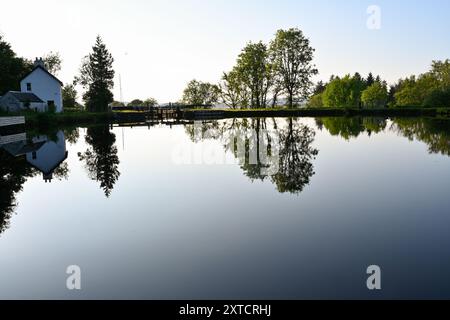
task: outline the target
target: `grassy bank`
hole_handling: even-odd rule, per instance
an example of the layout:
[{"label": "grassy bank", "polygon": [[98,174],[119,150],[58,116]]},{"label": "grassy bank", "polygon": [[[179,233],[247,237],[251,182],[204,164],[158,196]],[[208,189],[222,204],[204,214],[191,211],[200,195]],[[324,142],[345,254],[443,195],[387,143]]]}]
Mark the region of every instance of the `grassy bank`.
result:
[{"label": "grassy bank", "polygon": [[221,110],[215,109],[194,109],[183,111],[184,118],[191,120],[206,118],[212,118],[216,119],[227,118],[264,117],[318,117],[341,116],[377,116],[394,117],[437,116],[443,116],[450,117],[450,109],[426,108],[411,108],[357,109],[335,108],[300,108],[296,109],[280,108],[270,109],[225,109]]}]

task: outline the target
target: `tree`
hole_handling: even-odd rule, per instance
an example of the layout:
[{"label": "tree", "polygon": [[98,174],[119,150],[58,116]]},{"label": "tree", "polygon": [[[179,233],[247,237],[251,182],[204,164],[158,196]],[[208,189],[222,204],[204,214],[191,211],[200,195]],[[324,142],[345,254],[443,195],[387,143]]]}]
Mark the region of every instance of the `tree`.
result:
[{"label": "tree", "polygon": [[430,73],[425,73],[427,74],[420,75],[418,79],[414,76],[400,81],[400,87],[399,91],[395,94],[396,104],[399,106],[423,106],[425,99],[435,90],[439,87],[439,83],[437,79]]},{"label": "tree", "polygon": [[125,107],[125,104],[122,102],[117,101],[113,101],[110,105],[112,107]]},{"label": "tree", "polygon": [[43,59],[45,64],[46,69],[53,75],[57,75],[60,70],[61,70],[62,64],[62,59],[59,53],[57,52],[50,52],[46,55],[45,55]]},{"label": "tree", "polygon": [[326,86],[323,81],[319,81],[316,85],[313,91],[313,95],[317,95],[323,93],[325,91],[326,87]]},{"label": "tree", "polygon": [[144,101],[143,101],[139,99],[136,99],[132,100],[129,104],[128,102],[128,106],[136,107],[140,107],[145,106]]},{"label": "tree", "polygon": [[108,110],[108,106],[113,100],[113,95],[111,91],[114,85],[114,75],[115,73],[112,67],[114,60],[111,54],[107,49],[100,36],[97,36],[96,42],[93,48],[93,52],[86,57],[83,62],[80,71],[80,82],[86,91],[83,96],[87,109],[92,112],[103,112]]},{"label": "tree", "polygon": [[109,129],[109,125],[96,126],[88,128],[85,140],[89,148],[83,153],[78,153],[79,160],[85,162],[85,167],[91,180],[100,182],[100,187],[104,192],[106,197],[110,196],[115,184],[120,176],[118,168],[120,162],[119,160],[117,147],[115,145],[116,137]]},{"label": "tree", "polygon": [[388,93],[386,85],[380,82],[376,82],[370,86],[362,92],[361,99],[365,106],[375,108],[385,107],[387,103],[388,99]]},{"label": "tree", "polygon": [[323,100],[324,106],[329,107],[335,107],[356,108],[360,106],[361,96],[361,92],[364,90],[365,86],[364,82],[356,77],[350,77],[350,75],[347,75],[343,78],[335,77],[327,86],[323,94]]},{"label": "tree", "polygon": [[439,86],[442,90],[446,90],[450,88],[450,59],[446,59],[445,61],[433,61],[432,64],[432,69],[429,73],[438,81],[439,85]]},{"label": "tree", "polygon": [[288,96],[289,107],[293,107],[295,98],[306,99],[310,93],[310,88],[312,84],[310,78],[319,72],[312,63],[314,50],[310,45],[309,39],[304,36],[302,31],[296,28],[292,28],[288,30],[278,30],[276,34],[275,39],[271,42],[270,49],[274,56],[276,70],[279,74],[282,80],[283,88]]},{"label": "tree", "polygon": [[219,85],[220,87],[220,91],[221,101],[228,106],[234,109],[240,107],[248,107],[249,103],[249,98],[250,94],[247,88],[239,75],[239,74],[235,67],[233,70],[228,73],[224,73],[221,81]]},{"label": "tree", "polygon": [[22,58],[16,56],[16,53],[12,49],[10,44],[3,40],[3,36],[0,34],[0,96],[11,90],[16,91],[20,90],[20,81],[26,74],[32,70],[32,63],[29,61]]},{"label": "tree", "polygon": [[158,105],[158,101],[154,98],[149,98],[144,101],[144,105],[150,107],[156,107]]},{"label": "tree", "polygon": [[412,76],[399,82],[395,95],[395,102],[397,106],[428,106],[426,107],[448,106],[446,99],[450,90],[450,60],[442,61],[433,61],[432,66],[430,71],[417,77]]},{"label": "tree", "polygon": [[74,82],[73,84],[66,84],[62,89],[63,106],[70,108],[75,108],[77,105],[77,93]]},{"label": "tree", "polygon": [[263,108],[267,106],[267,96],[271,87],[272,87],[274,78],[273,76],[274,72],[273,64],[269,61],[269,53],[266,45],[261,42],[255,43],[250,42],[242,51],[238,57],[236,69],[239,77],[248,89],[250,93],[250,107]]},{"label": "tree", "polygon": [[188,84],[186,88],[183,93],[182,101],[186,104],[199,106],[204,105],[208,105],[213,104],[219,101],[220,91],[219,86],[208,83],[201,82],[194,79],[190,82]]},{"label": "tree", "polygon": [[444,90],[437,89],[433,91],[424,99],[423,105],[424,107],[445,108],[450,108],[450,89]]},{"label": "tree", "polygon": [[367,78],[366,82],[366,86],[368,87],[372,85],[373,83],[374,85],[375,79],[372,73],[370,72]]},{"label": "tree", "polygon": [[319,108],[324,107],[323,98],[323,93],[319,93],[310,97],[309,102],[308,100],[307,106],[311,108]]},{"label": "tree", "polygon": [[289,119],[287,128],[279,130],[280,147],[279,172],[272,177],[272,181],[276,184],[277,188],[280,193],[285,193],[300,194],[309,183],[314,174],[314,166],[312,162],[317,156],[319,151],[315,149],[313,144],[315,137],[315,131],[303,124],[296,122],[292,119]]}]

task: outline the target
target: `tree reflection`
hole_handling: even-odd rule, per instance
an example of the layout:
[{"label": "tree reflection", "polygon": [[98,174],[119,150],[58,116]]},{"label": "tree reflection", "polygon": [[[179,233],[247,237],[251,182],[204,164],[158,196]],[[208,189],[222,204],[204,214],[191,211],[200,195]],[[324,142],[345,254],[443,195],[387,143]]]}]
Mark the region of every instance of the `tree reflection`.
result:
[{"label": "tree reflection", "polygon": [[294,193],[299,193],[303,191],[304,187],[310,183],[311,177],[315,174],[312,162],[318,154],[318,150],[312,146],[315,136],[315,132],[310,128],[297,122],[294,123],[293,119],[289,119],[287,128],[279,130],[281,148],[280,151],[280,163],[279,172],[272,177],[273,182],[275,183],[279,192],[283,193],[287,192]]},{"label": "tree reflection", "polygon": [[116,137],[109,129],[109,125],[104,125],[88,128],[85,140],[90,146],[84,153],[78,153],[79,159],[85,162],[85,167],[91,180],[100,182],[100,186],[107,197],[109,197],[120,175],[118,168],[119,163],[118,151],[115,145]]},{"label": "tree reflection", "polygon": [[440,118],[398,118],[393,121],[392,129],[412,141],[416,139],[427,144],[429,149],[429,152],[433,154],[440,154],[450,156],[450,119]]},{"label": "tree reflection", "polygon": [[4,232],[9,226],[9,222],[17,204],[16,203],[16,194],[22,191],[23,184],[26,182],[27,178],[31,177],[37,174],[36,170],[29,165],[24,157],[16,158],[11,155],[6,151],[0,147],[0,227],[0,234]]},{"label": "tree reflection", "polygon": [[374,133],[378,133],[384,130],[387,126],[387,122],[385,118],[373,117],[326,117],[324,118],[317,118],[316,123],[317,127],[321,130],[323,128],[327,129],[330,134],[334,136],[340,136],[346,140],[350,140],[352,138],[357,138],[360,134],[367,133],[368,136],[370,136]]},{"label": "tree reflection", "polygon": [[[268,180],[275,184],[279,193],[288,193],[298,194],[302,192],[305,186],[309,184],[311,177],[315,174],[312,162],[318,154],[318,150],[312,146],[315,136],[314,130],[294,119],[278,120],[267,118],[254,118],[250,119],[232,119],[219,122],[218,121],[202,123],[200,128],[194,129],[193,125],[188,125],[186,130],[192,141],[196,142],[208,139],[220,140],[226,151],[230,152],[240,161],[240,165],[245,175],[252,181],[263,181]],[[238,149],[238,143],[239,139],[243,145],[243,154]],[[278,168],[272,174],[270,168]]]}]

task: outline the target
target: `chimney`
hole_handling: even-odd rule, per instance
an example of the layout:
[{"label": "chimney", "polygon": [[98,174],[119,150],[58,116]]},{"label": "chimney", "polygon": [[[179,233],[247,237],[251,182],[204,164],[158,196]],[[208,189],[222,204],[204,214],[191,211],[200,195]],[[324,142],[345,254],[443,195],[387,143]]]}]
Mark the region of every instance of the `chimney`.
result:
[{"label": "chimney", "polygon": [[39,66],[44,68],[45,69],[46,69],[44,60],[41,58],[37,59],[39,58],[36,58],[34,63],[34,67],[38,67]]}]

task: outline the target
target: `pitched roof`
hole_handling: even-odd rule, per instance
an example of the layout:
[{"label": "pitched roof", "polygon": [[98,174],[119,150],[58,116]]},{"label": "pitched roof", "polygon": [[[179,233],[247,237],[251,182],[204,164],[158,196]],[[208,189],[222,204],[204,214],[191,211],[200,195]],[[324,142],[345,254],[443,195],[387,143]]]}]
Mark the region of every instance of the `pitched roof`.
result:
[{"label": "pitched roof", "polygon": [[22,81],[35,71],[35,70],[40,69],[42,70],[55,80],[62,86],[64,85],[62,81],[61,81],[49,72],[43,67],[39,65],[38,65],[34,67],[32,71],[31,71],[22,78],[21,81]]},{"label": "pitched roof", "polygon": [[18,101],[25,103],[26,102],[33,103],[35,102],[40,103],[44,102],[41,99],[34,94],[32,93],[28,93],[13,91],[8,92],[15,97]]}]

